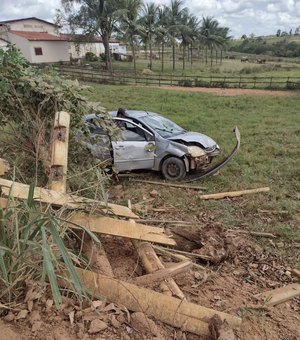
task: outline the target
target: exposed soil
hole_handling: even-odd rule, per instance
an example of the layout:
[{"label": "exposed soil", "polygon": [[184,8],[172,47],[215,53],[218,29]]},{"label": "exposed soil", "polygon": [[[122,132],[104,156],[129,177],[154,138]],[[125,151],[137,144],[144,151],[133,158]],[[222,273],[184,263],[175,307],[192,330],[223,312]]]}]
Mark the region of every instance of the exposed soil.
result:
[{"label": "exposed soil", "polygon": [[[166,232],[173,235],[177,242],[179,250],[192,253],[201,257],[193,260],[205,268],[193,267],[187,272],[176,276],[175,280],[189,301],[217,310],[242,317],[243,321],[241,329],[234,332],[236,338],[245,340],[262,339],[276,339],[293,340],[300,339],[300,297],[279,305],[267,308],[259,303],[255,295],[297,281],[287,269],[291,265],[288,259],[262,248],[248,235],[228,231],[227,227],[215,221],[213,217],[206,213],[193,214],[189,213],[189,207],[173,208],[160,196],[160,190],[151,190],[151,186],[139,186],[124,179],[109,190],[111,201],[123,203],[131,198],[134,211],[144,218],[159,218],[167,220],[182,220],[193,222],[193,226],[182,226],[160,223],[166,227]],[[217,335],[207,338],[188,333],[148,318],[142,313],[130,313],[123,307],[119,307],[106,301],[94,301],[94,309],[87,304],[81,307],[69,298],[64,298],[62,310],[56,311],[50,296],[46,291],[43,297],[35,296],[34,291],[27,295],[27,301],[19,306],[0,320],[0,340],[31,339],[52,340],[91,339],[191,339],[218,339]],[[139,262],[135,249],[129,240],[107,236],[102,236],[101,240],[113,270],[115,277],[126,281],[145,273]],[[176,259],[162,254],[161,258],[166,267]],[[182,194],[181,190],[172,188],[170,195]],[[232,331],[227,329],[230,335],[222,339],[231,340],[233,335]],[[146,286],[159,291],[157,283]],[[142,196],[141,202],[135,199]],[[275,247],[279,241],[275,240]],[[214,329],[214,323],[210,326]]]},{"label": "exposed soil", "polygon": [[211,93],[216,95],[225,96],[233,96],[248,95],[269,96],[286,97],[299,96],[299,93],[290,91],[265,90],[253,89],[230,88],[200,88],[190,87],[168,86],[163,86],[159,88],[161,89],[168,90],[180,91],[195,92],[204,92]]}]

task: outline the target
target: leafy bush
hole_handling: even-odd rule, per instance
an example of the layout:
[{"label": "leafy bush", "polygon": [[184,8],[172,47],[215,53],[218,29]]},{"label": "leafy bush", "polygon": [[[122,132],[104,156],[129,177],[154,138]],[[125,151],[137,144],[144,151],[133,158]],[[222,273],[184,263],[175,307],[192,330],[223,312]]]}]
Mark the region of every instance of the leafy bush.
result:
[{"label": "leafy bush", "polygon": [[98,57],[92,52],[87,52],[85,55],[85,57],[86,61],[91,62],[93,62],[98,61]]},{"label": "leafy bush", "polygon": [[210,82],[205,81],[201,80],[195,79],[194,84],[195,82],[195,87],[210,87]]},{"label": "leafy bush", "polygon": [[99,56],[101,62],[105,62],[106,61],[106,57],[105,53],[101,53]]},{"label": "leafy bush", "polygon": [[211,83],[211,87],[220,88],[225,88],[229,87],[227,83],[224,81],[214,81]]},{"label": "leafy bush", "polygon": [[47,182],[47,176],[49,172],[50,158],[50,141],[55,111],[68,111],[71,115],[69,151],[69,170],[72,180],[68,182],[72,190],[80,189],[79,181],[85,188],[87,183],[98,180],[95,174],[91,172],[88,177],[80,176],[74,182],[74,174],[78,172],[84,172],[90,167],[95,166],[95,161],[86,151],[85,146],[78,142],[78,136],[79,132],[82,140],[89,139],[89,132],[81,116],[89,113],[102,112],[103,118],[99,119],[98,124],[104,128],[114,132],[116,129],[112,121],[99,105],[88,103],[84,97],[80,95],[81,88],[77,82],[63,79],[50,68],[40,69],[36,67],[31,67],[14,46],[10,45],[6,51],[0,50],[0,153],[5,154],[6,158],[17,166],[17,176],[30,183],[36,180],[38,184],[44,186]]},{"label": "leafy bush", "polygon": [[287,81],[286,88],[290,90],[300,90],[300,81]]},{"label": "leafy bush", "polygon": [[182,79],[184,80],[179,80],[178,82],[178,86],[188,87],[192,87],[193,85],[193,81],[189,79]]}]

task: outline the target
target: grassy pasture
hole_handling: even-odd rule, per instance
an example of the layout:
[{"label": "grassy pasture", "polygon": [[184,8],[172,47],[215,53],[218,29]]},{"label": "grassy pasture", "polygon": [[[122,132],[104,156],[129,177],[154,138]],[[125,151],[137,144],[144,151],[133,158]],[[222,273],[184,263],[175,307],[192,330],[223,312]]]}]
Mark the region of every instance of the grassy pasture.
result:
[{"label": "grassy pasture", "polygon": [[[246,226],[254,229],[278,233],[288,239],[300,239],[300,152],[299,148],[300,132],[300,95],[292,97],[257,96],[243,95],[245,96],[226,97],[203,93],[171,91],[148,87],[141,87],[97,85],[93,85],[84,91],[91,101],[99,101],[109,110],[114,110],[121,106],[131,109],[143,109],[156,112],[160,112],[186,129],[203,132],[216,140],[221,147],[223,155],[231,151],[234,145],[233,126],[238,125],[242,138],[241,148],[238,155],[231,163],[221,170],[220,175],[207,178],[194,184],[207,187],[209,193],[253,188],[265,186],[270,186],[271,190],[269,194],[259,194],[231,200],[209,201],[202,201],[192,192],[187,192],[171,195],[168,189],[159,188],[161,197],[166,202],[180,208],[188,214],[196,214],[200,212],[208,212],[218,220],[229,226]],[[132,183],[132,202],[142,200],[141,191],[136,189],[137,185]],[[265,214],[259,210],[268,210]]]},{"label": "grassy pasture", "polygon": [[[194,76],[208,76],[213,75],[222,77],[227,76],[238,76],[242,75],[257,76],[262,76],[285,77],[300,77],[300,67],[299,60],[290,60],[286,58],[274,58],[252,55],[248,55],[249,61],[248,63],[242,63],[240,60],[240,56],[236,56],[236,59],[223,59],[222,64],[218,58],[218,64],[213,59],[213,63],[212,67],[209,59],[207,65],[204,59],[194,60],[192,64],[186,60],[185,69],[183,70],[182,61],[178,60],[177,59],[175,72],[173,72],[171,59],[166,59],[164,63],[164,74],[168,74]],[[125,62],[113,61],[113,67],[115,71],[133,72],[133,63],[129,62]],[[149,60],[144,59],[138,59],[136,63],[138,72],[148,68]],[[161,60],[153,60],[153,64],[152,71],[156,74],[161,73]],[[256,58],[264,58],[267,60],[266,64],[256,64]]]}]

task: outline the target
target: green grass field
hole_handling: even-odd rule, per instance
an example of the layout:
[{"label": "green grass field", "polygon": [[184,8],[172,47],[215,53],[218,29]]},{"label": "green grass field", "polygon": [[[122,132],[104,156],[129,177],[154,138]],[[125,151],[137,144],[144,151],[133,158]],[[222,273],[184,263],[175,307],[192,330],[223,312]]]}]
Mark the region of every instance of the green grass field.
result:
[{"label": "green grass field", "polygon": [[[300,240],[300,152],[299,148],[300,132],[300,95],[292,97],[256,96],[249,95],[232,97],[226,97],[203,93],[182,92],[146,87],[141,87],[94,85],[84,92],[93,101],[98,101],[109,110],[114,110],[121,106],[131,109],[142,109],[161,113],[187,129],[202,132],[214,138],[221,147],[223,155],[231,151],[234,145],[233,127],[237,125],[241,132],[242,140],[240,152],[232,162],[221,170],[220,174],[203,180],[196,184],[207,187],[209,193],[247,189],[268,186],[272,189],[269,194],[261,194],[245,196],[234,200],[202,201],[195,195],[175,195],[170,197],[168,190],[162,190],[161,196],[176,206],[180,206],[190,213],[208,212],[218,220],[229,226],[246,226],[255,230],[261,230],[278,233],[286,238]],[[134,192],[133,201],[136,194],[136,200],[141,199],[138,192]],[[268,210],[267,215],[262,215],[259,210]]]},{"label": "green grass field", "polygon": [[[209,77],[210,75],[223,77],[226,76],[238,76],[243,75],[256,76],[288,77],[300,77],[300,64],[295,61],[291,61],[283,60],[283,58],[279,58],[269,61],[265,64],[256,64],[256,56],[249,56],[250,63],[241,63],[239,56],[234,60],[224,59],[221,64],[219,60],[217,64],[213,60],[213,65],[211,68],[210,61],[207,65],[204,60],[194,61],[192,65],[188,62],[186,63],[185,70],[183,70],[182,61],[176,61],[176,71],[173,73],[171,60],[166,60],[164,67],[164,74],[173,74],[180,76],[182,75],[199,76]],[[133,72],[133,64],[126,62],[114,62],[113,65],[114,70],[120,71]],[[137,61],[137,69],[140,73],[142,70],[147,68],[149,61],[144,59]],[[152,71],[156,74],[161,74],[161,62],[158,60],[154,60]]]}]

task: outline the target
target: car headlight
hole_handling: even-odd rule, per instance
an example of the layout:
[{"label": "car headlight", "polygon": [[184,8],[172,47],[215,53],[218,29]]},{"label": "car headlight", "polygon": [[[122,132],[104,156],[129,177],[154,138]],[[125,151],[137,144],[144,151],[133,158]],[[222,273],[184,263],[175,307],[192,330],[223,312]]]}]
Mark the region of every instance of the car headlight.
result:
[{"label": "car headlight", "polygon": [[196,158],[197,157],[205,156],[206,154],[206,152],[201,148],[197,146],[188,146],[188,151],[191,156]]}]

